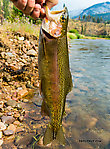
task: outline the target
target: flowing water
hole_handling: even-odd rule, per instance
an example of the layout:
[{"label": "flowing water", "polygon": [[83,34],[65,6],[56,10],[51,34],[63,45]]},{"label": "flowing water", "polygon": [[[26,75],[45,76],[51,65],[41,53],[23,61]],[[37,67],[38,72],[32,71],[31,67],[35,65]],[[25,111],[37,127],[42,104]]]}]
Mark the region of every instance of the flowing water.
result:
[{"label": "flowing water", "polygon": [[70,63],[71,71],[73,79],[73,85],[74,85],[73,89],[69,94],[67,97],[67,104],[68,106],[71,110],[71,114],[64,121],[64,123],[68,124],[68,125],[65,131],[68,139],[69,147],[68,145],[69,148],[78,149],[110,149],[110,40],[92,40],[83,39],[79,40],[71,40],[70,43]]}]

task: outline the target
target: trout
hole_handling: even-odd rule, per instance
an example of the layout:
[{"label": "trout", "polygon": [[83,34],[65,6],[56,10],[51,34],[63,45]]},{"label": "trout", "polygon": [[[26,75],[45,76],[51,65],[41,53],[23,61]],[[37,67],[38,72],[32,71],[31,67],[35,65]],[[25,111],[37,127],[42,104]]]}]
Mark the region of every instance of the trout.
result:
[{"label": "trout", "polygon": [[43,144],[45,145],[50,144],[55,138],[61,145],[65,145],[65,138],[63,133],[62,124],[62,120],[65,110],[66,95],[71,91],[72,87],[72,79],[69,66],[69,58],[68,51],[67,34],[68,16],[68,12],[66,6],[63,10],[59,11],[50,11],[48,7],[46,6],[45,5],[46,12],[46,16],[42,22],[42,25],[40,30],[39,43],[38,62],[38,66],[40,82],[41,82],[40,87],[41,95],[43,99],[41,110],[41,113],[49,116],[50,118],[50,123],[49,123],[45,132],[43,140]]}]

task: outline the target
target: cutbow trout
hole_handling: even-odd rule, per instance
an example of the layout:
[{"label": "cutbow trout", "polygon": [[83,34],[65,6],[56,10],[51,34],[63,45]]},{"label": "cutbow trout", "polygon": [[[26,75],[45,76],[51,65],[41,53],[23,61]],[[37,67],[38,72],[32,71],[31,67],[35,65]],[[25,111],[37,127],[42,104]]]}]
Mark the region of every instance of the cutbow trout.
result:
[{"label": "cutbow trout", "polygon": [[40,31],[39,41],[39,45],[38,62],[39,76],[41,83],[40,87],[41,93],[43,100],[41,109],[41,113],[43,113],[49,116],[50,118],[50,122],[48,125],[44,135],[43,141],[44,145],[51,143],[55,138],[60,144],[65,145],[65,138],[63,133],[62,124],[62,120],[65,110],[66,95],[71,91],[72,87],[72,79],[69,66],[69,58],[68,51],[67,34],[68,16],[68,12],[66,6],[63,10],[59,11],[50,11],[47,6],[45,6],[46,12],[46,16],[42,22],[42,25]]}]

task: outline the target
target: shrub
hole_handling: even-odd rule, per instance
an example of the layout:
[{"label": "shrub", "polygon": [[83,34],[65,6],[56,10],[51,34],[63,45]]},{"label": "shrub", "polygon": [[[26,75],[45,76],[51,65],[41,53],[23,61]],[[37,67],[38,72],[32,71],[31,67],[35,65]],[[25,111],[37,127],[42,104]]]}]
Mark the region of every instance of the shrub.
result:
[{"label": "shrub", "polygon": [[77,34],[76,33],[77,39],[81,39],[82,38],[81,35]]},{"label": "shrub", "polygon": [[72,29],[68,31],[71,33],[77,33],[79,32],[75,29]]},{"label": "shrub", "polygon": [[69,33],[67,34],[70,39],[77,39],[77,36],[76,35],[72,33]]}]

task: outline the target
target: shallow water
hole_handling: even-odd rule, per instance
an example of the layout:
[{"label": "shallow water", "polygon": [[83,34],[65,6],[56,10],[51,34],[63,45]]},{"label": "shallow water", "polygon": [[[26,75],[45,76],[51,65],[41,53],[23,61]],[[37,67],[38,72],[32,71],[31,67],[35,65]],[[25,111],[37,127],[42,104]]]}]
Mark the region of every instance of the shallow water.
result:
[{"label": "shallow water", "polygon": [[69,148],[78,149],[84,149],[88,148],[95,149],[99,149],[97,148],[104,149],[102,148],[109,149],[110,147],[110,40],[90,40],[82,39],[80,40],[71,40],[70,43],[70,64],[73,81],[74,86],[72,92],[68,94],[67,99],[68,107],[70,107],[71,111],[71,113],[65,121],[66,124],[72,124],[68,127],[67,127],[65,131],[66,131],[67,137],[69,144]]}]

